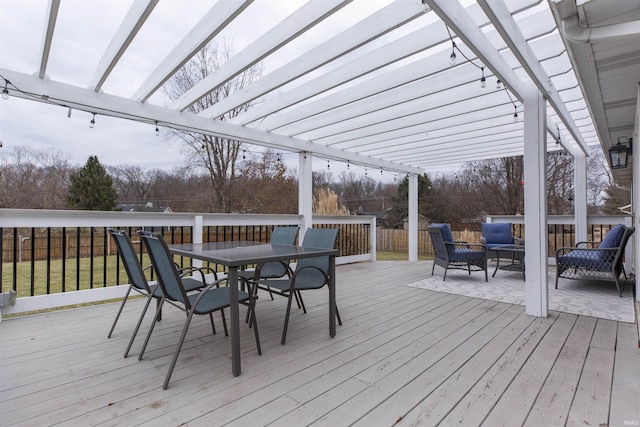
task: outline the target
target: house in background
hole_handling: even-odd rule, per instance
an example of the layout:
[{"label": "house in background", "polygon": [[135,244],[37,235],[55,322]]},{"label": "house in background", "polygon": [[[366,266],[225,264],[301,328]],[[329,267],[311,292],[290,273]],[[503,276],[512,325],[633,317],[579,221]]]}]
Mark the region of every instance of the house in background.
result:
[{"label": "house in background", "polygon": [[171,208],[159,205],[155,206],[153,202],[145,202],[147,203],[127,204],[122,204],[117,206],[117,210],[128,212],[154,212],[169,213],[173,213]]},{"label": "house in background", "polygon": [[[426,217],[420,214],[418,214],[418,230],[426,230],[429,224],[430,224],[430,220]],[[403,220],[403,229],[408,231],[409,227],[409,219],[410,218],[406,217]]]}]

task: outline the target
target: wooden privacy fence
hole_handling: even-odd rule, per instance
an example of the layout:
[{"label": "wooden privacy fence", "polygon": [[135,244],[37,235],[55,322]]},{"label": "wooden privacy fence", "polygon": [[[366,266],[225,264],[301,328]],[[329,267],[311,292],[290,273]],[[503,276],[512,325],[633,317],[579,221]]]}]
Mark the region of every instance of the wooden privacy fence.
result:
[{"label": "wooden privacy fence", "polygon": [[[384,229],[377,229],[376,234],[377,240],[376,244],[377,251],[398,252],[408,252],[408,230]],[[556,249],[562,247],[570,247],[575,245],[575,234],[573,226],[563,225],[549,225],[549,232],[548,257],[554,257]],[[428,231],[424,230],[418,230],[418,255],[433,255],[433,249]],[[452,231],[454,239],[471,243],[479,243],[482,233],[478,231],[470,231],[466,229],[462,231]],[[600,242],[604,236],[613,225],[591,225],[588,230],[588,241]],[[514,236],[520,237],[524,237],[524,227],[520,224],[514,224],[513,232]]]},{"label": "wooden privacy fence", "polygon": [[[376,244],[377,251],[390,252],[408,252],[408,230],[384,229],[377,229],[376,234],[377,240]],[[418,230],[418,255],[433,255],[433,247],[427,230]],[[451,231],[455,240],[462,240],[471,243],[480,243],[481,232],[477,232],[465,230],[463,231]]]}]

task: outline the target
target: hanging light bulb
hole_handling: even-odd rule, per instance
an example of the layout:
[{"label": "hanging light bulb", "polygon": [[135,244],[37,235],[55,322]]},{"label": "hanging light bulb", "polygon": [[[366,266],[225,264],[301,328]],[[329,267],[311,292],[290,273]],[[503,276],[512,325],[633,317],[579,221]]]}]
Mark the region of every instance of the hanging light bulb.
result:
[{"label": "hanging light bulb", "polygon": [[486,79],[484,73],[484,67],[481,67],[482,75],[480,80],[481,86],[481,88],[485,88],[486,86]]},{"label": "hanging light bulb", "polygon": [[92,112],[93,116],[90,122],[89,126],[90,128],[94,128],[95,126],[95,118],[96,114]]},{"label": "hanging light bulb", "polygon": [[9,81],[5,79],[5,86],[2,92],[2,97],[4,100],[8,100],[9,98],[9,94],[8,87]]},{"label": "hanging light bulb", "polygon": [[327,169],[330,170],[330,162],[331,161],[327,160]]},{"label": "hanging light bulb", "polygon": [[496,84],[496,89],[502,89],[503,86],[501,80],[499,79],[497,79]]},{"label": "hanging light bulb", "polygon": [[517,108],[514,104],[514,112],[513,119],[514,123],[517,122],[518,122],[518,117]]},{"label": "hanging light bulb", "polygon": [[452,50],[449,61],[451,65],[455,65],[456,63],[456,52],[455,54],[456,45],[454,41],[452,39]]},{"label": "hanging light bulb", "polygon": [[158,127],[158,123],[159,122],[155,121],[155,132],[156,136],[159,136],[160,132]]}]

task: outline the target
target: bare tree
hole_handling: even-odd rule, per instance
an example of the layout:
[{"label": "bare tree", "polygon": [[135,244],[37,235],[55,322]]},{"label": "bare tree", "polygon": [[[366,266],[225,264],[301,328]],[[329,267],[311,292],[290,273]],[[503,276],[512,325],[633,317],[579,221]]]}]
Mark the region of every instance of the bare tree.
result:
[{"label": "bare tree", "polygon": [[[234,188],[237,166],[236,162],[241,148],[241,142],[209,135],[205,135],[176,130],[171,132],[188,148],[187,159],[191,168],[201,168],[207,172],[211,187],[208,210],[212,212],[230,212],[232,208],[230,202]],[[197,53],[194,58],[178,71],[167,83],[164,87],[165,94],[172,100],[177,99],[200,81],[212,73],[233,56],[232,43],[225,41],[220,45],[214,42],[210,43]],[[187,108],[189,112],[196,114],[215,104],[219,101],[238,91],[259,78],[262,72],[262,64],[256,64],[212,91]],[[236,116],[249,108],[252,103],[246,103],[222,115],[218,119],[227,120]]]},{"label": "bare tree", "polygon": [[573,157],[569,155],[564,150],[547,153],[547,190],[548,214],[564,215],[571,214],[573,210],[574,190],[575,179],[574,178],[574,164]]},{"label": "bare tree", "polygon": [[56,150],[39,151],[27,146],[19,146],[2,152],[0,159],[0,207],[9,208],[38,209],[67,209],[66,199],[69,182],[69,176],[73,169],[68,162],[68,157],[61,152]]},{"label": "bare tree", "polygon": [[524,198],[523,183],[524,167],[523,156],[478,161],[466,163],[461,175],[468,179],[468,185],[474,188],[474,193],[487,203],[483,206],[485,213],[502,214],[518,214],[524,212]]},{"label": "bare tree", "polygon": [[297,213],[297,181],[288,173],[286,165],[278,155],[269,150],[262,155],[261,160],[247,159],[240,167],[240,175],[237,181],[237,188],[233,201],[234,209],[239,212],[266,213]]}]

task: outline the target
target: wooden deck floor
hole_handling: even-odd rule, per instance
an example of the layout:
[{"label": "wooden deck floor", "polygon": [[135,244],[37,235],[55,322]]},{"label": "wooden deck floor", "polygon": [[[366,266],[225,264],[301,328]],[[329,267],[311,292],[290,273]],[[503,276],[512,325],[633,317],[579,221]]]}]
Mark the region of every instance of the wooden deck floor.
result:
[{"label": "wooden deck floor", "polygon": [[554,312],[547,318],[528,317],[520,306],[435,292],[403,286],[431,273],[425,262],[380,262],[338,266],[338,302],[343,321],[335,338],[328,337],[327,290],[305,293],[309,314],[294,310],[286,347],[279,344],[286,300],[262,295],[257,308],[263,356],[256,355],[253,334],[242,324],[242,376],[231,376],[230,347],[217,316],[218,335],[211,335],[207,317],[194,321],[167,391],[160,388],[185,316],[176,310],[166,309],[143,360],[137,361],[138,340],[130,357],[124,360],[122,354],[141,307],[141,299],[128,304],[112,339],[105,338],[117,308],[116,303],[6,320],[0,322],[0,426],[99,425],[212,426],[302,426],[306,425],[335,426],[447,425],[606,426],[638,425],[640,418],[640,361],[636,325]]}]

